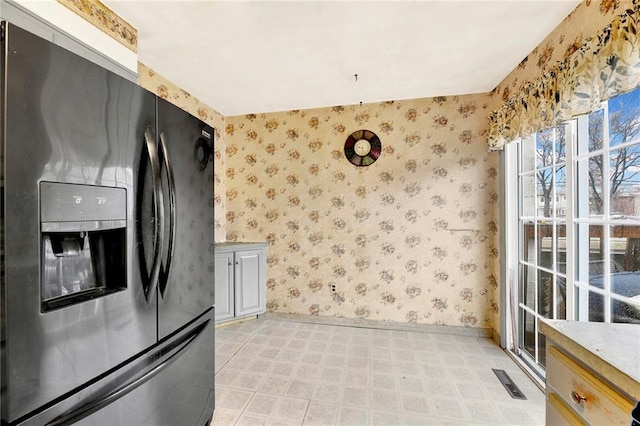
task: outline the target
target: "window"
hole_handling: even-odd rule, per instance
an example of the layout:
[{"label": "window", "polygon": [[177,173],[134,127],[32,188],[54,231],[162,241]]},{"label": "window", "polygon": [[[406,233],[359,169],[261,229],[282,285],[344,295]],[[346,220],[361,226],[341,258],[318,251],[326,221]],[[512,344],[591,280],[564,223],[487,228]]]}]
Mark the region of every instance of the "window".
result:
[{"label": "window", "polygon": [[566,282],[565,270],[566,266],[566,218],[559,200],[566,193],[566,149],[569,126],[560,126],[556,128],[546,130],[522,141],[519,148],[518,189],[519,196],[518,233],[520,243],[518,261],[519,280],[518,295],[518,307],[519,341],[524,355],[533,366],[540,367],[545,365],[545,337],[538,331],[538,318],[558,319],[566,316],[565,296],[560,291],[561,282]]},{"label": "window", "polygon": [[513,221],[518,231],[509,233],[517,238],[518,255],[512,267],[517,273],[516,306],[512,306],[517,325],[517,336],[512,337],[523,361],[543,377],[545,364],[545,339],[538,329],[538,319],[571,319],[587,321],[640,323],[640,89],[612,98],[591,114],[582,116],[560,126],[539,132],[517,143],[517,170],[511,170],[512,176],[517,176],[517,220]]},{"label": "window", "polygon": [[577,319],[593,321],[616,322],[640,322],[640,90],[635,90],[610,100],[598,110],[577,119],[579,130],[576,151],[576,210],[573,217],[576,227],[575,247],[579,257],[576,262]]}]

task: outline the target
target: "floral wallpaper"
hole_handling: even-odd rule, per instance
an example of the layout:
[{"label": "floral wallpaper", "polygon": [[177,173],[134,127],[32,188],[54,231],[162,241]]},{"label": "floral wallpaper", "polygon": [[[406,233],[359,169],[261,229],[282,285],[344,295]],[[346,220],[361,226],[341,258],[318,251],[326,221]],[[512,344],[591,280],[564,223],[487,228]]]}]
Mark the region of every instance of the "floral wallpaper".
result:
[{"label": "floral wallpaper", "polygon": [[57,2],[64,6],[95,26],[131,50],[137,53],[137,30],[127,22],[98,0],[57,0]]},{"label": "floral wallpaper", "polygon": [[638,37],[640,14],[638,1],[600,0],[586,0],[581,3],[548,37],[509,74],[492,93],[497,108],[492,115],[489,131],[489,149],[501,149],[506,142],[553,125],[577,115],[591,111],[600,102],[616,94],[633,89],[640,84],[640,73],[632,72],[640,63],[640,41]]},{"label": "floral wallpaper", "polygon": [[[486,152],[487,94],[483,94],[284,112],[226,118],[226,161],[227,239],[231,241],[265,241],[269,242],[267,308],[273,312],[479,327],[493,325],[498,308],[497,155]],[[359,128],[374,131],[382,141],[382,156],[369,167],[355,167],[344,157],[344,140]]]}]

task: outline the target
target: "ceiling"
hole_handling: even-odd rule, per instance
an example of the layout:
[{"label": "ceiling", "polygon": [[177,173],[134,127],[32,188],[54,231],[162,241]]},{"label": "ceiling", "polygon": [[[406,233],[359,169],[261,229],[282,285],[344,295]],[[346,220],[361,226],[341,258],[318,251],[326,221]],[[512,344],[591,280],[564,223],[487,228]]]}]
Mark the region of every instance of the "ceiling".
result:
[{"label": "ceiling", "polygon": [[493,90],[575,7],[579,0],[524,1],[520,0],[486,1],[482,0],[400,1],[371,2],[355,1],[162,1],[102,0],[106,5],[138,29],[138,59],[225,116],[417,98],[486,92]]}]

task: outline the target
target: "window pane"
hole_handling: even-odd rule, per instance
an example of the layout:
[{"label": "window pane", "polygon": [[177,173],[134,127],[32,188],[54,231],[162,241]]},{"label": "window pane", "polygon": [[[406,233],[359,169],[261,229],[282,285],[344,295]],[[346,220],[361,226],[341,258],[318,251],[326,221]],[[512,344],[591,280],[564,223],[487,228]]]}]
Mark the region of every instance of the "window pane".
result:
[{"label": "window pane", "polygon": [[553,278],[552,274],[543,271],[539,271],[539,279],[538,283],[539,285],[538,292],[540,299],[539,298],[538,313],[545,318],[552,318],[553,314],[553,307],[554,301],[553,294]]},{"label": "window pane", "polygon": [[632,299],[631,303],[612,300],[612,322],[635,322],[640,320],[640,314],[636,311],[634,301],[640,301],[640,271],[640,251],[640,226],[632,225],[619,225],[611,227],[609,246],[611,270],[610,287],[612,293]]},{"label": "window pane", "polygon": [[610,227],[610,235],[609,248],[611,259],[611,273],[615,274],[624,271],[640,271],[640,226],[631,224],[629,225],[619,225]]},{"label": "window pane", "polygon": [[552,201],[553,189],[553,176],[554,172],[553,168],[546,168],[548,169],[538,170],[536,173],[537,214],[538,217],[551,217],[552,207],[553,199]]},{"label": "window pane", "polygon": [[611,310],[613,317],[611,322],[622,323],[633,323],[640,324],[640,297],[635,297],[631,303],[627,303],[620,301],[616,300],[612,300],[612,305]]},{"label": "window pane", "polygon": [[589,292],[589,297],[588,308],[589,316],[588,314],[589,321],[594,322],[604,322],[604,317],[603,296],[597,293],[593,292]]},{"label": "window pane", "polygon": [[524,223],[522,227],[521,246],[520,245],[521,255],[521,260],[527,262],[531,263],[535,263],[535,226],[533,221],[529,221]]},{"label": "window pane", "polygon": [[565,163],[566,159],[566,125],[561,125],[556,128],[556,132],[555,137],[556,137],[555,146],[555,164],[561,164]]},{"label": "window pane", "polygon": [[609,125],[609,145],[612,147],[637,140],[640,133],[640,123],[637,118],[640,116],[640,91],[636,90],[616,96],[608,101],[608,107],[609,113],[608,117]]},{"label": "window pane", "polygon": [[566,167],[562,166],[557,168],[556,167],[555,182],[555,196],[554,213],[557,218],[562,218],[566,217],[567,204],[566,183]]},{"label": "window pane", "polygon": [[521,191],[522,209],[521,216],[533,217],[535,214],[536,205],[535,186],[535,175],[533,174],[522,175],[520,179],[521,181]]},{"label": "window pane", "polygon": [[604,213],[603,190],[602,181],[603,183],[603,157],[600,155],[588,159],[588,182],[584,183],[580,182],[581,185],[588,185],[589,189],[589,213],[591,217],[596,216],[600,216]]},{"label": "window pane", "polygon": [[522,332],[521,336],[522,346],[525,351],[529,353],[530,356],[535,358],[535,320],[533,316],[526,311],[522,310],[521,311],[522,324],[520,328]]},{"label": "window pane", "polygon": [[611,289],[612,293],[631,298],[640,295],[640,275],[635,272],[618,272],[611,275]]},{"label": "window pane", "polygon": [[527,306],[532,309],[535,309],[535,290],[536,270],[535,268],[531,268],[523,264],[521,268],[522,274],[520,282],[519,302]]},{"label": "window pane", "polygon": [[536,169],[541,169],[553,165],[554,141],[554,129],[546,129],[536,134]]},{"label": "window pane", "polygon": [[533,171],[535,166],[536,157],[535,140],[535,136],[530,136],[524,139],[523,139],[520,145],[520,172],[526,172]]},{"label": "window pane", "polygon": [[553,224],[545,224],[539,223],[538,226],[538,245],[537,243],[538,251],[537,265],[551,269],[553,265],[553,254],[554,250],[553,243]]},{"label": "window pane", "polygon": [[574,303],[567,299],[567,291],[566,276],[562,275],[556,275],[556,288],[555,292],[556,296],[556,315],[555,319],[567,319],[566,314],[568,304]]},{"label": "window pane", "polygon": [[555,319],[566,319],[566,287],[565,285],[566,281],[565,277],[557,276],[556,297],[555,301],[556,305],[556,314]]},{"label": "window pane", "polygon": [[577,206],[576,216],[584,218],[589,217],[601,217],[604,212],[604,208],[602,180],[603,172],[602,155],[599,155],[578,161],[577,191],[576,194]]},{"label": "window pane", "polygon": [[585,146],[584,142],[587,138],[579,138],[580,142],[578,143],[579,149],[579,154],[583,154],[587,152],[584,148],[588,148],[588,152],[592,152],[597,150],[602,149],[604,140],[604,110],[600,109],[591,113],[588,118],[588,127],[589,131],[588,138],[588,144]]},{"label": "window pane", "polygon": [[589,276],[600,275],[604,274],[604,243],[602,239],[603,237],[603,226],[597,225],[589,225]]},{"label": "window pane", "polygon": [[588,218],[591,212],[592,184],[590,180],[589,158],[577,161],[577,166],[575,169],[577,173],[575,177],[576,184],[575,193],[576,197],[575,210],[575,214],[577,218]]},{"label": "window pane", "polygon": [[612,151],[610,155],[610,181],[611,215],[614,217],[637,217],[640,204],[640,145],[636,144]]},{"label": "window pane", "polygon": [[556,224],[555,251],[555,270],[559,273],[566,274],[566,223],[562,222]]},{"label": "window pane", "polygon": [[[593,225],[582,223],[577,226],[576,238],[577,248],[576,253],[581,259],[576,263],[577,280],[587,283],[595,276],[601,276],[604,272],[604,246],[602,242],[603,228],[601,225]],[[586,253],[589,253],[587,260]]]},{"label": "window pane", "polygon": [[546,366],[546,339],[545,335],[539,332],[538,333],[538,363],[544,367]]}]

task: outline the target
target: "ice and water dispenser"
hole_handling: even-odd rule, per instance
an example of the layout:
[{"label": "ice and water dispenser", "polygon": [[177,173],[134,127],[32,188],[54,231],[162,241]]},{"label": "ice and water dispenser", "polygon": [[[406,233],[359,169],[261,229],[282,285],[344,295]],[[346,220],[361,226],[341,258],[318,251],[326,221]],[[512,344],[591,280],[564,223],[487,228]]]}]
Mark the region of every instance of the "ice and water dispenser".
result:
[{"label": "ice and water dispenser", "polygon": [[122,290],[127,287],[126,258],[126,219],[127,215],[126,190],[121,188],[48,182],[40,182],[40,221],[42,272],[41,288],[42,312],[52,310]]}]

